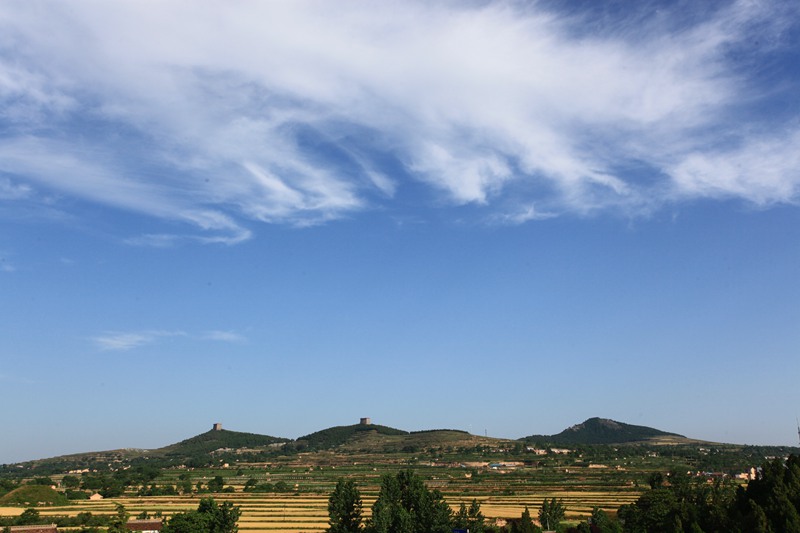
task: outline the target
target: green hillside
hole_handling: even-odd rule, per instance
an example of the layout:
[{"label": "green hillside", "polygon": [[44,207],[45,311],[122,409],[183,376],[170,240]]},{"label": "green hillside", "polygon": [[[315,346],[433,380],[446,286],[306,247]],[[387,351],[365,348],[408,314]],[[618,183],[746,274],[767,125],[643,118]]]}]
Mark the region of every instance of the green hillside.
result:
[{"label": "green hillside", "polygon": [[211,430],[204,433],[154,451],[170,457],[195,457],[219,450],[232,450],[244,448],[261,448],[275,444],[288,442],[288,439],[257,434],[223,430]]},{"label": "green hillside", "polygon": [[[257,434],[223,430],[212,430],[161,448],[148,450],[142,449],[123,449],[75,454],[31,461],[19,464],[27,470],[28,475],[50,475],[70,470],[83,469],[102,471],[124,467],[144,467],[161,468],[190,463],[200,467],[210,461],[212,452],[229,452],[234,454],[243,450],[256,451],[271,450],[291,440],[288,439]],[[9,465],[0,465],[0,473],[24,473],[18,468],[13,468]]]},{"label": "green hillside", "polygon": [[25,505],[29,506],[52,505],[65,505],[69,503],[66,497],[61,493],[48,486],[42,485],[25,485],[11,491],[0,498],[0,505]]},{"label": "green hillside", "polygon": [[533,435],[520,439],[526,441],[534,441],[558,444],[616,444],[651,441],[660,438],[670,438],[685,439],[684,436],[644,426],[638,426],[601,418],[595,417],[573,426],[555,435]]},{"label": "green hillside", "polygon": [[337,447],[347,443],[356,438],[362,437],[366,434],[373,434],[393,436],[404,435],[410,434],[406,431],[375,424],[366,425],[356,424],[348,426],[337,426],[326,429],[301,437],[297,439],[298,443],[303,443],[309,448],[315,450],[322,450]]}]

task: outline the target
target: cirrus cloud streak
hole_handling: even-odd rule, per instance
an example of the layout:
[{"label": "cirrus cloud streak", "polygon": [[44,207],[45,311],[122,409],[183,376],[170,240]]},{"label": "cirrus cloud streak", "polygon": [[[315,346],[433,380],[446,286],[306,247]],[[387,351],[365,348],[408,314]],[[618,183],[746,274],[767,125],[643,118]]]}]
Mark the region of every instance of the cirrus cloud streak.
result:
[{"label": "cirrus cloud streak", "polygon": [[[176,0],[143,6],[140,2],[63,2],[43,10],[37,2],[4,2],[0,9],[0,200],[13,201],[53,191],[195,228],[128,238],[134,244],[165,246],[184,240],[235,244],[251,237],[253,222],[312,225],[388,204],[409,180],[427,185],[427,192],[413,201],[430,206],[474,204],[484,210],[486,220],[515,223],[568,213],[645,213],[681,199],[732,197],[759,205],[797,202],[800,179],[797,172],[798,115],[758,114],[772,100],[797,89],[795,78],[767,79],[754,65],[790,47],[798,9],[784,3],[741,1],[710,6],[639,4],[623,13],[586,21],[596,13],[562,13],[542,6],[500,2],[482,4],[385,2],[369,11],[356,3],[203,3]],[[759,48],[746,47],[758,36]]]},{"label": "cirrus cloud streak", "polygon": [[103,333],[90,339],[98,349],[105,351],[126,351],[130,350],[171,338],[184,338],[202,341],[215,341],[233,343],[246,342],[245,337],[233,331],[219,330],[206,331],[199,334],[191,334],[184,331],[154,330],[124,332],[120,331]]}]

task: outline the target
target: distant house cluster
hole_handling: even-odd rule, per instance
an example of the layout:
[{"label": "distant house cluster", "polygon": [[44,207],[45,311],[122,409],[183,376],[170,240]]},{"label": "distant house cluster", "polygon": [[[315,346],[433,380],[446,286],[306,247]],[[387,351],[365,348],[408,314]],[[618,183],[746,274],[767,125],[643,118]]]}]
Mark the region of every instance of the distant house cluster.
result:
[{"label": "distant house cluster", "polygon": [[736,476],[737,479],[748,481],[754,480],[758,478],[760,468],[756,469],[755,467],[750,467],[749,471],[738,474]]},{"label": "distant house cluster", "polygon": [[570,449],[560,448],[548,448],[550,449],[537,448],[528,446],[526,449],[527,452],[532,453],[536,455],[546,455],[549,453],[560,455],[564,455],[569,454],[574,451]]}]

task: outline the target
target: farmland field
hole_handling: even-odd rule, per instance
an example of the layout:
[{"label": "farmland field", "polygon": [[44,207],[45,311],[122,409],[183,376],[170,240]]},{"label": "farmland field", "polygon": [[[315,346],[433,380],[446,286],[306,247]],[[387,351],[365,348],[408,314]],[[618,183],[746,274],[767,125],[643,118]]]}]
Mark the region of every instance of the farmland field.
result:
[{"label": "farmland field", "polygon": [[[362,493],[365,517],[369,515],[379,489],[381,475],[395,472],[407,466],[400,464],[369,464],[359,460],[346,465],[325,466],[304,464],[237,465],[237,469],[203,469],[190,472],[192,482],[206,482],[217,475],[223,476],[226,485],[235,491],[226,493],[138,497],[130,496],[93,501],[77,501],[68,506],[39,507],[43,519],[62,515],[74,516],[82,512],[111,515],[115,513],[115,505],[121,502],[132,517],[142,513],[169,515],[196,508],[200,498],[211,495],[219,501],[230,501],[242,508],[239,530],[248,533],[282,533],[319,532],[327,527],[327,499],[337,480],[343,477],[354,479]],[[551,469],[543,469],[522,467],[503,470],[467,469],[462,466],[442,466],[416,465],[413,469],[426,479],[427,486],[440,490],[454,511],[463,503],[469,504],[474,498],[480,502],[482,511],[489,521],[519,517],[526,505],[534,515],[545,498],[561,498],[567,509],[567,519],[579,519],[587,516],[595,506],[614,512],[620,505],[633,502],[641,492],[623,473],[584,468],[555,472]],[[283,493],[264,493],[242,492],[247,479],[275,483],[282,481],[291,487],[291,491]],[[187,477],[186,470],[164,470],[156,483],[173,484],[180,476]]]},{"label": "farmland field", "polygon": [[[130,517],[163,516],[196,509],[201,498],[212,496],[219,501],[229,501],[241,508],[239,528],[242,533],[308,533],[324,531],[328,520],[327,501],[340,478],[355,481],[363,500],[363,516],[368,518],[384,475],[393,475],[404,469],[412,469],[430,489],[439,490],[453,510],[477,500],[489,524],[519,518],[526,506],[535,518],[544,499],[562,499],[568,522],[586,519],[596,506],[614,515],[621,505],[632,503],[648,488],[652,473],[693,472],[709,482],[734,475],[762,462],[766,454],[785,454],[783,449],[760,449],[691,441],[663,443],[659,445],[585,445],[571,449],[538,447],[450,430],[434,430],[408,434],[380,426],[333,427],[306,438],[305,444],[273,442],[275,438],[227,431],[211,431],[159,450],[116,450],[56,458],[26,465],[6,466],[5,486],[10,498],[14,488],[27,489],[29,485],[52,485],[50,505],[13,497],[22,504],[0,509],[4,524],[11,524],[27,505],[37,507],[43,522],[56,522],[63,531],[89,524],[86,515],[70,521],[81,513],[91,513],[92,524],[102,531],[121,503]],[[70,485],[82,499],[96,492],[117,496],[99,500],[75,499],[61,506]],[[40,490],[23,494],[43,494]]]}]

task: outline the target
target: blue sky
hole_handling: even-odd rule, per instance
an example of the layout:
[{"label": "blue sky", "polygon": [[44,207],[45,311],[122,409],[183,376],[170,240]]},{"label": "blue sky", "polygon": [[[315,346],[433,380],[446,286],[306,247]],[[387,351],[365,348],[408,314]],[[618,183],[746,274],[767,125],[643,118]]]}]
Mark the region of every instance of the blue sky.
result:
[{"label": "blue sky", "polygon": [[754,444],[796,444],[800,367],[800,10],[794,2],[578,2],[565,11],[553,2],[381,2],[368,9],[356,2],[85,2],[10,1],[0,4],[0,401],[4,428],[0,462],[119,447],[158,447],[207,430],[217,420],[227,428],[292,438],[369,415],[375,422],[405,429],[455,428],[507,438],[558,431],[596,415],[710,440]]}]

